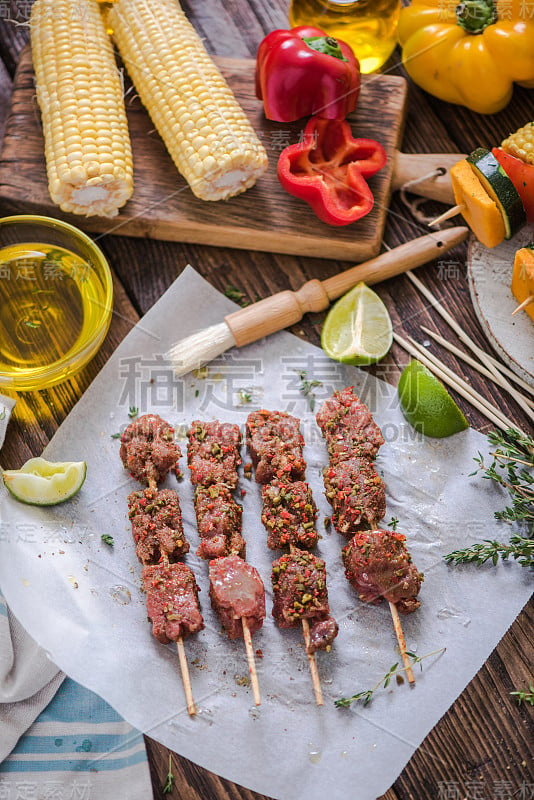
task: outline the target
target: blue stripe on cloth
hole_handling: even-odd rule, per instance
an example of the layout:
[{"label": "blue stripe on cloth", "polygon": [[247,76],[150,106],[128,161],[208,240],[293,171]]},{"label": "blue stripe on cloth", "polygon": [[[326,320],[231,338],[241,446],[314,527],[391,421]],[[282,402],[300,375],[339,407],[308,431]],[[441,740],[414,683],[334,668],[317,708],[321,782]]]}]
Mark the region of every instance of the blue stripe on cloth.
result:
[{"label": "blue stripe on cloth", "polygon": [[133,747],[139,743],[140,737],[136,730],[123,735],[111,734],[105,734],[81,732],[77,735],[43,736],[27,734],[18,744],[14,752],[18,754],[50,754],[54,756],[73,755],[77,752],[82,753],[102,753],[119,752]]},{"label": "blue stripe on cloth", "polygon": [[146,753],[143,749],[125,758],[118,759],[102,758],[84,761],[77,761],[73,759],[63,760],[50,760],[52,759],[30,761],[26,760],[17,760],[9,756],[0,766],[0,775],[9,773],[52,772],[75,772],[79,773],[88,772],[92,773],[99,772],[118,770],[133,766],[137,764],[146,762]]},{"label": "blue stripe on cloth", "polygon": [[83,729],[83,722],[97,723],[104,722],[108,723],[123,722],[122,717],[99,696],[69,678],[65,678],[58,691],[48,706],[41,714],[38,719],[39,722],[73,722],[80,723],[80,729]]},{"label": "blue stripe on cloth", "polygon": [[[67,677],[48,706],[36,719],[36,723],[45,723],[48,731],[52,725],[57,731],[57,735],[33,735],[30,730],[27,735],[22,737],[10,755],[0,766],[0,774],[9,773],[66,771],[85,772],[120,770],[148,761],[142,734],[130,726],[99,696]],[[98,733],[98,726],[101,722],[109,729],[109,725],[126,726],[124,733]],[[33,754],[41,756],[43,760],[18,758]],[[112,755],[130,749],[131,754],[116,758]],[[70,723],[71,727],[68,736],[63,733],[65,723]],[[84,754],[85,758],[76,759],[76,751]],[[72,725],[79,729],[79,734],[72,734]],[[86,754],[95,752],[95,758],[88,758]],[[87,732],[89,723],[94,733]]]}]

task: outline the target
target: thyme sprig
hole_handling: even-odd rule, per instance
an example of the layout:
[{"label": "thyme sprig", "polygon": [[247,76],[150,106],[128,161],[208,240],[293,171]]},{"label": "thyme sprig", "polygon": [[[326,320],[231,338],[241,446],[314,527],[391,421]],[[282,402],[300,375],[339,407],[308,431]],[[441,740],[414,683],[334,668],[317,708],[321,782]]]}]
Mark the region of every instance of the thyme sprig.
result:
[{"label": "thyme sprig", "polygon": [[519,706],[524,701],[534,707],[534,685],[531,683],[529,683],[529,690],[523,690],[510,692],[511,696],[516,696],[518,704]]},{"label": "thyme sprig", "polygon": [[[403,682],[400,673],[405,672],[408,668],[400,665],[399,661],[392,665],[381,679],[370,689],[361,691],[349,697],[343,697],[334,701],[335,706],[341,708],[349,708],[353,702],[361,702],[365,707],[370,703],[376,691],[381,688],[387,688],[390,684],[393,677],[398,676],[399,682]],[[410,666],[420,665],[422,671],[422,661],[432,656],[445,652],[446,648],[444,647],[421,656],[408,651],[406,653],[410,660]]]},{"label": "thyme sprig", "polygon": [[174,787],[175,783],[175,777],[172,771],[172,767],[171,754],[169,754],[169,769],[167,774],[165,783],[162,790],[163,794],[167,794],[171,793]]},{"label": "thyme sprig", "polygon": [[314,389],[323,385],[323,382],[317,379],[307,379],[307,370],[295,370],[300,380],[299,392],[308,399],[310,411],[314,411],[316,399]]},{"label": "thyme sprig", "polygon": [[495,518],[510,523],[517,523],[527,527],[527,531],[524,535],[519,533],[512,535],[508,544],[488,539],[464,549],[453,551],[444,557],[447,563],[474,563],[480,566],[490,559],[495,566],[500,559],[505,560],[512,558],[525,567],[534,567],[534,438],[509,428],[503,433],[496,431],[488,433],[488,440],[493,449],[491,453],[492,463],[487,466],[481,453],[473,459],[479,466],[471,475],[475,475],[482,471],[484,478],[493,481],[507,490],[511,503],[502,510],[495,512]]}]

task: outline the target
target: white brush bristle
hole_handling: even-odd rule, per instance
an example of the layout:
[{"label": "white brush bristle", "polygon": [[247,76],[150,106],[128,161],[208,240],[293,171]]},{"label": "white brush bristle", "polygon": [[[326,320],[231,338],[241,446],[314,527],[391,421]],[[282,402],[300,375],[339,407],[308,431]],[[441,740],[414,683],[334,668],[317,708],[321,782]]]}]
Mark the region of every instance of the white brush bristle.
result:
[{"label": "white brush bristle", "polygon": [[208,363],[235,345],[235,340],[227,324],[223,322],[212,326],[196,333],[177,343],[166,353],[166,357],[171,363],[177,377],[184,375]]}]

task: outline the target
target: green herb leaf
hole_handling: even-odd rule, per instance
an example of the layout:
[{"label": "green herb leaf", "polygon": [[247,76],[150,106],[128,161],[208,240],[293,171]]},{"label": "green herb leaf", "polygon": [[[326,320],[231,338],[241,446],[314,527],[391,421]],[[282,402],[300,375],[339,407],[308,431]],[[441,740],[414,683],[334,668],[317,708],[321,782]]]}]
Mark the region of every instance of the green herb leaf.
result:
[{"label": "green herb leaf", "polygon": [[169,753],[169,769],[167,774],[165,783],[162,790],[164,794],[169,794],[173,790],[175,783],[175,777],[172,771],[172,765],[171,756]]},{"label": "green herb leaf", "polygon": [[138,416],[139,412],[138,408],[134,406],[129,406],[128,416],[133,419]]},{"label": "green herb leaf", "polygon": [[[376,690],[380,688],[387,688],[390,684],[392,678],[407,670],[407,667],[400,667],[399,662],[395,662],[389,669],[383,677],[370,689],[364,690],[350,696],[340,698],[334,701],[334,706],[346,708],[350,707],[353,702],[362,702],[364,706],[368,705],[373,697]],[[406,655],[410,658],[411,666],[420,663],[425,659],[435,655],[440,655],[447,649],[444,647],[438,650],[433,651],[422,656],[418,656],[411,652],[406,651]]]},{"label": "green herb leaf", "polygon": [[113,537],[109,534],[102,534],[101,537],[102,542],[110,546],[114,546],[114,541]]}]

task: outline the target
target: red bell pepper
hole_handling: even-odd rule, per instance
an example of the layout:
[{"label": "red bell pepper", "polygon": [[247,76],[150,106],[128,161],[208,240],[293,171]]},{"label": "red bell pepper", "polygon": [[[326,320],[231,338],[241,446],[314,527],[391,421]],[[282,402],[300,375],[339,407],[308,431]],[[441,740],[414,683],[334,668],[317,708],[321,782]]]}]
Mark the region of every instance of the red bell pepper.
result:
[{"label": "red bell pepper", "polygon": [[523,161],[498,147],[494,147],[491,152],[499,162],[501,166],[511,180],[520,196],[526,213],[527,221],[534,222],[534,165]]},{"label": "red bell pepper", "polygon": [[365,179],[373,175],[385,165],[387,157],[383,147],[373,139],[353,139],[349,123],[344,120],[328,120],[312,117],[305,128],[303,141],[285,148],[280,155],[277,168],[278,179],[288,193],[307,202],[322,221],[332,225],[348,225],[369,213],[374,203],[373,195]]},{"label": "red bell pepper", "polygon": [[255,78],[256,97],[264,102],[265,114],[268,119],[284,122],[293,121],[309,115],[316,115],[328,119],[343,119],[356,108],[360,87],[360,75],[359,62],[348,44],[330,37],[320,29],[308,26],[298,26],[290,30],[275,30],[268,34],[260,44],[257,55]]}]

